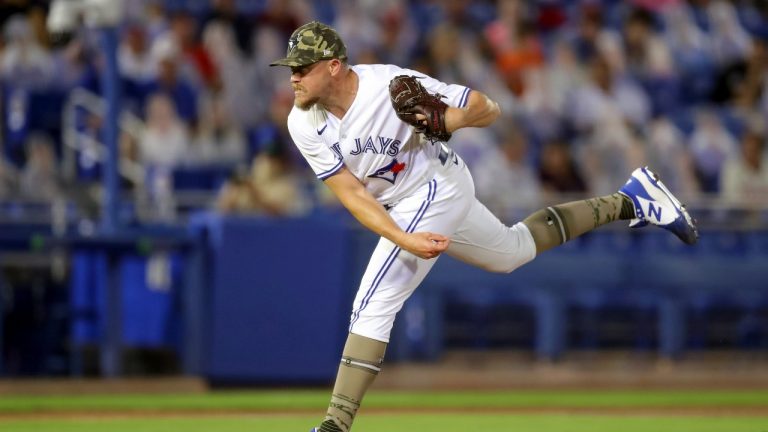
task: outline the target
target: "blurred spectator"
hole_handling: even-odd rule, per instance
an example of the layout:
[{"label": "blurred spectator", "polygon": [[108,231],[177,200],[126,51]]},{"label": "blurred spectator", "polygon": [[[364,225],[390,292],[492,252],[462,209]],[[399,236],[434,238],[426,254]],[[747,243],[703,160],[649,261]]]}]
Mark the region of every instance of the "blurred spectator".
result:
[{"label": "blurred spectator", "polygon": [[[469,168],[473,175],[477,172],[484,169],[482,162],[492,155],[499,156],[499,151],[495,143],[498,142],[498,137],[493,128],[463,128],[455,132],[450,141],[449,146],[460,155]],[[505,127],[514,127],[509,125],[505,125]]]},{"label": "blurred spectator", "polygon": [[562,29],[566,25],[568,20],[567,13],[567,3],[565,2],[555,0],[553,1],[548,1],[538,2],[537,6],[538,12],[536,16],[536,20],[537,28],[546,33],[554,32]]},{"label": "blurred spectator", "polygon": [[590,194],[600,196],[614,193],[617,185],[623,184],[627,176],[637,167],[643,165],[644,157],[641,146],[631,128],[629,128],[619,113],[611,111],[606,111],[589,134],[585,135],[583,141],[579,146],[579,161],[587,183]]},{"label": "blurred spectator", "polygon": [[584,84],[584,74],[576,59],[574,51],[566,41],[559,39],[553,42],[550,60],[541,68],[531,70],[525,75],[526,91],[521,100],[526,116],[526,122],[529,132],[537,139],[543,141],[549,141],[561,135],[563,127],[567,97],[570,92]]},{"label": "blurred spectator", "polygon": [[451,24],[445,23],[433,28],[431,32],[427,35],[428,45],[428,55],[432,64],[431,67],[434,72],[448,82],[456,82],[469,83],[469,77],[465,76],[465,63],[462,62],[462,53],[467,52],[469,50],[459,48],[466,44],[466,40],[463,37],[460,29]]},{"label": "blurred spectator", "polygon": [[629,123],[634,127],[641,127],[650,119],[650,105],[646,93],[631,78],[618,76],[605,57],[596,55],[589,64],[589,79],[587,83],[572,92],[567,103],[569,108],[567,112],[572,125],[580,132],[590,132],[599,122],[617,112]]},{"label": "blurred spectator", "polygon": [[717,192],[720,173],[723,163],[735,153],[737,145],[736,141],[723,125],[721,120],[714,111],[707,109],[699,111],[696,115],[696,124],[695,129],[691,137],[689,146],[692,154],[698,179],[703,192]]},{"label": "blurred spectator", "polygon": [[[257,96],[243,101],[249,107],[247,111],[254,113],[255,118],[247,126],[252,127],[264,119],[268,118],[273,94],[282,91],[291,91],[290,80],[280,68],[268,67],[262,67],[277,58],[285,57],[286,47],[278,29],[268,26],[257,28],[254,34],[254,50],[251,54],[252,59],[248,62],[243,73],[243,81],[250,86],[248,93]],[[237,107],[238,112],[242,107]]]},{"label": "blurred spectator", "polygon": [[[249,144],[249,155],[253,155],[267,151],[278,152],[286,161],[292,167],[300,166],[305,167],[306,163],[293,143],[287,128],[287,124],[285,120],[293,107],[293,93],[287,90],[275,92],[270,99],[268,117],[263,120],[252,132]],[[280,149],[279,152],[274,149]]]},{"label": "blurred spectator", "polygon": [[137,83],[145,83],[155,78],[157,74],[156,64],[150,52],[148,39],[144,29],[141,25],[135,24],[130,26],[124,31],[118,51],[118,66],[122,77]]},{"label": "blurred spectator", "polygon": [[444,23],[435,26],[426,36],[428,49],[427,54],[429,63],[425,72],[441,77],[442,81],[460,83],[479,90],[487,94],[493,94],[495,99],[500,105],[503,111],[512,111],[514,104],[514,97],[506,84],[496,72],[492,64],[485,58],[480,55],[479,40],[476,36],[467,33],[453,24]]},{"label": "blurred spectator", "polygon": [[701,102],[707,99],[712,89],[714,82],[714,76],[716,72],[715,63],[707,35],[697,26],[689,8],[683,4],[678,4],[665,9],[663,16],[665,24],[665,40],[671,52],[681,79],[682,91],[682,97],[686,98],[688,102]]},{"label": "blurred spectator", "polygon": [[726,1],[720,0],[710,1],[707,7],[707,14],[710,22],[711,48],[713,51],[715,61],[724,67],[745,58],[751,49],[751,38],[739,21],[736,10],[732,4]]},{"label": "blurred spectator", "polygon": [[381,30],[376,50],[381,63],[397,64],[406,65],[410,64],[417,47],[419,30],[413,20],[413,16],[409,12],[409,6],[405,1],[399,0],[398,1],[382,2],[385,6],[379,15],[378,24]]},{"label": "blurred spectator", "polygon": [[541,152],[539,167],[539,178],[544,192],[553,193],[582,193],[587,191],[586,185],[567,144],[559,141],[551,141],[544,145]]},{"label": "blurred spectator", "polygon": [[356,59],[356,63],[363,64],[375,62],[410,65],[417,51],[431,49],[427,47],[420,47],[416,44],[425,42],[422,38],[431,31],[431,23],[420,23],[416,27],[412,4],[402,0],[390,0],[382,2],[369,2],[359,3],[347,2],[350,4],[339,8],[339,13],[336,21],[340,32],[347,42],[348,57]]},{"label": "blurred spectator", "polygon": [[[223,24],[232,29],[234,41],[236,42],[236,47],[239,51],[241,55],[246,55],[251,52],[252,46],[252,35],[254,27],[254,18],[250,16],[239,13],[237,7],[235,0],[211,0],[211,4],[212,8],[205,20],[206,28],[210,22],[218,22]],[[212,55],[216,55],[216,52],[207,47],[209,51]]]},{"label": "blurred spectator", "polygon": [[[173,169],[184,162],[189,153],[189,136],[187,126],[178,115],[173,102],[168,95],[161,93],[155,93],[149,97],[146,110],[146,127],[138,141],[138,155],[139,161],[144,170],[144,183],[151,210],[150,216],[156,220],[168,222],[177,218],[177,204],[174,192]],[[127,156],[134,152],[131,148],[123,149],[123,154]]]},{"label": "blurred spectator", "polygon": [[0,158],[0,200],[5,200],[15,198],[18,193],[18,172],[14,167],[6,162],[4,158]]},{"label": "blurred spectator", "polygon": [[232,122],[230,112],[222,97],[212,96],[206,100],[202,107],[200,124],[192,140],[188,152],[185,156],[186,162],[194,164],[235,164],[244,160],[246,155],[246,143],[243,131]]},{"label": "blurred spectator", "polygon": [[484,28],[484,34],[487,42],[492,49],[497,70],[501,77],[513,94],[517,96],[524,94],[524,81],[523,77],[527,70],[540,67],[544,62],[542,47],[534,26],[528,19],[525,3],[518,0],[504,0],[499,3],[499,17]]},{"label": "blurred spectator", "polygon": [[88,46],[88,44],[84,37],[75,37],[61,49],[54,51],[52,56],[53,66],[53,72],[56,79],[52,81],[51,87],[64,91],[68,91],[81,84],[94,72],[94,55],[93,48]]},{"label": "blurred spectator", "polygon": [[732,105],[742,110],[750,110],[755,107],[762,92],[762,85],[765,78],[765,71],[768,66],[768,48],[763,40],[754,40],[749,53],[745,57],[735,61],[720,70],[717,76],[711,99],[714,103]]},{"label": "blurred spectator", "polygon": [[[195,125],[198,118],[197,105],[198,93],[192,82],[188,81],[180,72],[179,52],[173,43],[167,42],[159,42],[152,48],[152,54],[158,71],[156,79],[148,83],[143,93],[149,95],[160,92],[166,94],[173,102],[180,117],[190,125]],[[145,102],[145,112],[147,107]],[[145,117],[150,117],[145,113]]]},{"label": "blurred spectator", "polygon": [[484,23],[480,12],[481,2],[475,2],[468,0],[452,0],[448,1],[434,2],[440,7],[442,20],[455,26],[476,32]]},{"label": "blurred spectator", "polygon": [[693,199],[697,196],[699,189],[693,162],[690,154],[686,146],[685,139],[679,129],[668,119],[661,117],[652,121],[648,128],[646,153],[647,165],[664,179],[664,183],[670,190],[674,190],[676,195],[685,199]]},{"label": "blurred spectator", "polygon": [[219,93],[223,96],[232,123],[239,126],[251,126],[256,123],[258,116],[258,109],[255,101],[259,99],[259,94],[254,91],[255,86],[249,73],[249,67],[243,55],[236,45],[235,34],[230,24],[224,21],[213,20],[209,22],[205,27],[202,38],[204,47],[211,53],[211,58],[218,70],[222,79],[223,87]]},{"label": "blurred spectator", "polygon": [[634,9],[627,18],[623,31],[624,43],[624,50],[626,54],[626,62],[627,72],[637,79],[646,80],[656,78],[667,78],[674,74],[673,62],[670,51],[660,36],[655,32],[653,17],[650,12],[640,9]]},{"label": "blurred spectator", "polygon": [[31,134],[25,147],[28,153],[26,163],[20,175],[20,193],[22,197],[29,200],[50,202],[59,196],[62,192],[61,181],[59,175],[56,156],[54,152],[52,140],[47,136],[40,134]]},{"label": "blurred spectator", "polygon": [[168,17],[163,5],[163,2],[155,0],[145,0],[143,19],[139,20],[143,24],[147,34],[148,40],[154,42],[157,38],[168,30],[169,26]]},{"label": "blurred spectator", "polygon": [[[311,16],[305,15],[309,8],[302,4],[301,1],[291,0],[263,0],[265,5],[256,19],[256,27],[267,26],[275,28],[282,33],[280,37],[282,41],[287,40],[293,31],[298,27],[305,22],[311,21]],[[353,4],[352,7],[341,9],[356,9]]]},{"label": "blurred spectator", "polygon": [[215,90],[220,88],[221,83],[217,68],[211,59],[210,53],[200,41],[196,18],[186,11],[177,11],[171,15],[169,30],[155,40],[152,50],[169,51],[175,53],[175,58],[184,74],[190,74],[185,77],[194,83],[202,86],[207,89]]},{"label": "blurred spectator", "polygon": [[45,6],[41,4],[30,3],[30,6],[27,12],[26,16],[29,22],[32,32],[37,43],[42,47],[47,50],[50,48],[50,40],[51,38],[48,32],[46,22],[47,18]]},{"label": "blurred spectator", "polygon": [[231,213],[260,213],[279,216],[299,216],[308,212],[310,208],[310,202],[304,195],[300,178],[290,169],[290,164],[282,150],[276,149],[263,152],[253,158],[250,168],[245,172],[236,173],[222,188],[216,202],[216,208],[222,212]]},{"label": "blurred spectator", "polygon": [[603,10],[598,2],[585,2],[579,9],[577,16],[578,21],[571,37],[574,50],[579,61],[583,63],[588,61],[592,58],[599,54],[600,40],[605,38],[607,30],[603,23]]},{"label": "blurred spectator", "polygon": [[747,207],[763,207],[768,204],[768,155],[765,150],[765,136],[752,128],[742,136],[740,151],[732,156],[725,162],[720,179],[720,196],[728,202]]},{"label": "blurred spectator", "polygon": [[53,66],[50,53],[39,43],[27,18],[22,15],[15,15],[6,22],[3,32],[6,44],[0,54],[0,78],[10,83],[15,87],[29,89],[42,87],[50,83],[53,77]]},{"label": "blurred spectator", "polygon": [[[341,0],[339,4],[335,27],[345,42],[348,58],[357,60],[365,55],[370,56],[378,55],[377,49],[382,30],[377,22],[378,16],[376,2],[362,2],[358,3],[348,0]],[[289,30],[281,40],[286,40],[293,30]],[[271,24],[279,31],[286,31],[272,22]]]},{"label": "blurred spectator", "polygon": [[501,139],[499,148],[493,147],[493,151],[487,151],[478,162],[473,173],[476,189],[476,195],[494,214],[514,220],[516,216],[512,212],[517,208],[530,209],[538,207],[541,196],[541,187],[537,174],[531,167],[528,152],[528,144],[524,135],[520,132],[509,128]]},{"label": "blurred spectator", "polygon": [[673,112],[679,109],[682,102],[680,98],[680,82],[669,47],[665,43],[660,34],[656,31],[654,16],[645,9],[633,9],[628,16],[623,29],[625,60],[625,73],[637,80],[647,93],[652,105],[652,109],[655,114],[664,114]]},{"label": "blurred spectator", "polygon": [[157,166],[172,167],[178,165],[188,153],[188,133],[187,128],[177,114],[172,99],[161,93],[150,96],[147,105],[147,117],[146,128],[138,144],[140,160],[146,166]]}]

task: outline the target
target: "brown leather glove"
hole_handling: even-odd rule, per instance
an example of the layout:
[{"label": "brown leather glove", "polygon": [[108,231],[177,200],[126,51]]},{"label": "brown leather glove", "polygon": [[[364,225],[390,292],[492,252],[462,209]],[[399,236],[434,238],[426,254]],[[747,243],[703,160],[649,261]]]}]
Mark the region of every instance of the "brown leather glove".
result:
[{"label": "brown leather glove", "polygon": [[[415,76],[399,75],[390,81],[389,88],[391,103],[398,117],[403,121],[415,127],[417,131],[424,134],[427,138],[445,142],[451,138],[451,134],[446,130],[445,115],[448,105],[441,100],[444,96],[439,94],[432,94],[427,91]],[[419,120],[415,115],[420,114],[425,116],[427,120]]]}]

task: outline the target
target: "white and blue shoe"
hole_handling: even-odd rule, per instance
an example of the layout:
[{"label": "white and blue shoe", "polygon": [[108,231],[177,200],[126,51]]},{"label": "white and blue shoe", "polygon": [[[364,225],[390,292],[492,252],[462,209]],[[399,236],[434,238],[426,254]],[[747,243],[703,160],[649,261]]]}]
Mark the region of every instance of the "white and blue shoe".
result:
[{"label": "white and blue shoe", "polygon": [[650,224],[658,226],[672,232],[685,243],[691,245],[696,243],[698,239],[698,232],[695,222],[690,216],[685,207],[665,186],[656,174],[647,167],[635,169],[628,181],[618,192],[630,198],[634,206],[636,218],[630,221],[630,227],[637,228]]},{"label": "white and blue shoe", "polygon": [[315,427],[314,427],[309,431],[312,432],[319,432],[319,428]]}]

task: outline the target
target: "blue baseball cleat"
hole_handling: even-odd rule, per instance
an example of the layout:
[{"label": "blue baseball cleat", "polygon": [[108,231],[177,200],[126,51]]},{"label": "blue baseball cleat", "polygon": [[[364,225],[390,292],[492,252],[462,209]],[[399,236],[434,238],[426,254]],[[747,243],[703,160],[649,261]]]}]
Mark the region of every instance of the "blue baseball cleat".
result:
[{"label": "blue baseball cleat", "polygon": [[675,197],[669,191],[661,181],[658,176],[647,167],[635,169],[628,181],[618,192],[630,198],[634,206],[636,218],[630,221],[630,227],[636,228],[651,224],[659,226],[673,233],[685,243],[691,245],[696,243],[698,239],[698,233],[695,221],[691,218],[684,205]]},{"label": "blue baseball cleat", "polygon": [[317,427],[313,427],[310,431],[311,432],[319,432],[319,429]]}]

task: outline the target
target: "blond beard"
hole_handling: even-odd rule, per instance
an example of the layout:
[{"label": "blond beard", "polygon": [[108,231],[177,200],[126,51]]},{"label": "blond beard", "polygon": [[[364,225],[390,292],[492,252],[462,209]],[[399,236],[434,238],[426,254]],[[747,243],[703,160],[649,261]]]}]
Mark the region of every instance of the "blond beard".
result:
[{"label": "blond beard", "polygon": [[317,104],[319,100],[319,98],[313,98],[300,103],[299,101],[295,99],[294,102],[294,106],[298,108],[303,111],[307,111]]}]

